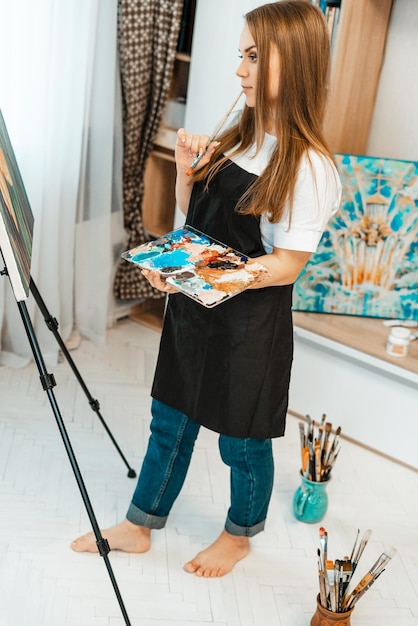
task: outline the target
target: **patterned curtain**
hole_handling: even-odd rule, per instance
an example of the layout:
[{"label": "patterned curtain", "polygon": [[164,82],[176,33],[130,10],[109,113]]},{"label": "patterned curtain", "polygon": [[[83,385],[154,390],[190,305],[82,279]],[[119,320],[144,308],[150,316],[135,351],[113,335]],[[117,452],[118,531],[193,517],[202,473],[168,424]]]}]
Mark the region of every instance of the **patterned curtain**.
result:
[{"label": "patterned curtain", "polygon": [[[142,222],[142,203],[144,192],[144,174],[145,164],[160,124],[172,76],[182,15],[183,0],[118,0],[118,41],[122,91],[124,153],[123,154],[123,198],[124,226],[127,233],[126,250],[145,242],[146,238]],[[152,288],[135,265],[122,260],[117,268],[114,283],[114,294],[116,298],[124,300],[161,297],[161,293]]]}]

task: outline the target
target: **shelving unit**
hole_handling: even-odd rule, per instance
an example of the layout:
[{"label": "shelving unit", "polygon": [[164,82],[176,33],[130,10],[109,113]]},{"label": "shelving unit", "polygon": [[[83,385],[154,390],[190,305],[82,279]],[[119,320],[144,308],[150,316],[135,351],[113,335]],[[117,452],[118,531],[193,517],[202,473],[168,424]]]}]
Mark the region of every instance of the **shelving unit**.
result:
[{"label": "shelving unit", "polygon": [[383,59],[393,0],[342,0],[341,9],[333,58],[330,95],[326,128],[326,132],[332,151],[361,155],[365,154]]},{"label": "shelving unit", "polygon": [[191,48],[196,0],[185,0],[182,22],[170,90],[161,126],[154,143],[154,148],[148,160],[144,176],[144,194],[142,210],[143,225],[150,237],[158,237],[173,229],[175,206],[175,176],[176,178],[174,151],[177,129],[183,126],[187,96],[190,63],[191,59]]},{"label": "shelving unit", "polygon": [[[184,0],[182,22],[169,94],[161,125],[155,139],[153,149],[147,161],[144,176],[144,194],[142,208],[142,218],[144,229],[150,238],[157,238],[173,229],[176,203],[175,198],[175,183],[176,173],[174,153],[177,131],[183,125],[187,95],[191,57],[191,48],[196,0]],[[131,308],[129,317],[134,321],[160,332],[162,327],[166,297],[146,300],[135,305]]]},{"label": "shelving unit", "polygon": [[143,225],[146,231],[151,237],[158,237],[173,229],[175,206],[175,180],[176,174],[174,152],[177,131],[183,124],[186,104],[190,55],[179,51],[176,56],[172,81],[169,95],[161,126],[154,143],[154,147],[148,159],[144,176],[144,194],[142,210]]},{"label": "shelving unit", "polygon": [[173,150],[168,147],[155,144],[154,148],[149,157],[147,163],[144,176],[144,194],[142,210],[142,216],[144,228],[150,237],[157,237],[166,233],[172,230],[174,217],[175,203],[175,162],[173,154]]}]

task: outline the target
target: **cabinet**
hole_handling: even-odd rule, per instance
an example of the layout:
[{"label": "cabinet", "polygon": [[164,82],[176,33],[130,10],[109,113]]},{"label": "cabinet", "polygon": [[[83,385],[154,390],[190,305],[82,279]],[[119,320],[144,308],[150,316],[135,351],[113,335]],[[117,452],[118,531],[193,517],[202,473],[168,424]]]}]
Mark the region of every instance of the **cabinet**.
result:
[{"label": "cabinet", "polygon": [[[184,0],[182,18],[172,79],[165,109],[160,127],[154,142],[153,148],[147,160],[144,176],[144,193],[142,207],[142,219],[144,228],[149,238],[157,238],[173,229],[176,203],[175,198],[175,184],[176,172],[174,152],[177,130],[184,125],[184,120],[188,88],[191,57],[191,50],[196,4],[196,0]],[[129,315],[132,320],[158,331],[161,331],[165,304],[165,298],[159,298],[140,302],[132,307]]]},{"label": "cabinet", "polygon": [[289,413],[299,416],[309,415],[314,419],[319,419],[324,412],[330,421],[341,426],[343,437],[392,459],[418,471],[418,460],[415,441],[416,419],[418,412],[418,340],[412,341],[407,359],[391,357],[385,353],[385,344],[389,331],[380,320],[353,318],[349,320],[340,316],[327,316],[297,313],[295,317],[295,353],[289,395]]},{"label": "cabinet", "polygon": [[148,159],[144,175],[144,194],[142,210],[143,225],[147,233],[152,237],[158,237],[173,229],[175,208],[175,181],[176,173],[175,169],[174,150],[177,130],[184,125],[184,120],[188,86],[193,28],[196,0],[185,0],[178,44],[178,49],[175,60],[171,85],[160,129],[154,142],[154,147]]}]

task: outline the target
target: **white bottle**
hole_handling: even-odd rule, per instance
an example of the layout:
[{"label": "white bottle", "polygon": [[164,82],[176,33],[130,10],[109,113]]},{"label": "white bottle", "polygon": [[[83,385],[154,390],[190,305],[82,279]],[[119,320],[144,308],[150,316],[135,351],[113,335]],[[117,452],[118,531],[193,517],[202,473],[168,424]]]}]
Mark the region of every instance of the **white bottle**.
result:
[{"label": "white bottle", "polygon": [[407,356],[411,333],[409,329],[404,327],[392,327],[386,346],[386,350],[390,355],[395,356],[402,357]]}]

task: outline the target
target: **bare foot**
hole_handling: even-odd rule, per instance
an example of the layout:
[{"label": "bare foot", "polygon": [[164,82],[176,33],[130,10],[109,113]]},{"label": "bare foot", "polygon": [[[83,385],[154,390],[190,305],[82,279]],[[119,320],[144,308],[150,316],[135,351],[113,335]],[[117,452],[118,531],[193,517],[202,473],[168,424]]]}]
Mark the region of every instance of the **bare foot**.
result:
[{"label": "bare foot", "polygon": [[250,546],[248,537],[242,536],[235,536],[230,534],[224,530],[215,542],[201,552],[197,554],[193,560],[185,564],[184,569],[189,573],[193,573],[200,577],[220,577],[231,571],[237,562],[247,556],[250,550]]},{"label": "bare foot", "polygon": [[[150,535],[151,533],[150,529],[133,524],[125,518],[122,522],[106,530],[102,531],[102,536],[108,540],[109,545],[112,550],[119,550],[131,553],[142,553],[149,550],[151,543]],[[71,547],[74,551],[81,552],[98,552],[96,542],[96,538],[93,532],[90,532],[78,538],[71,543]]]}]

